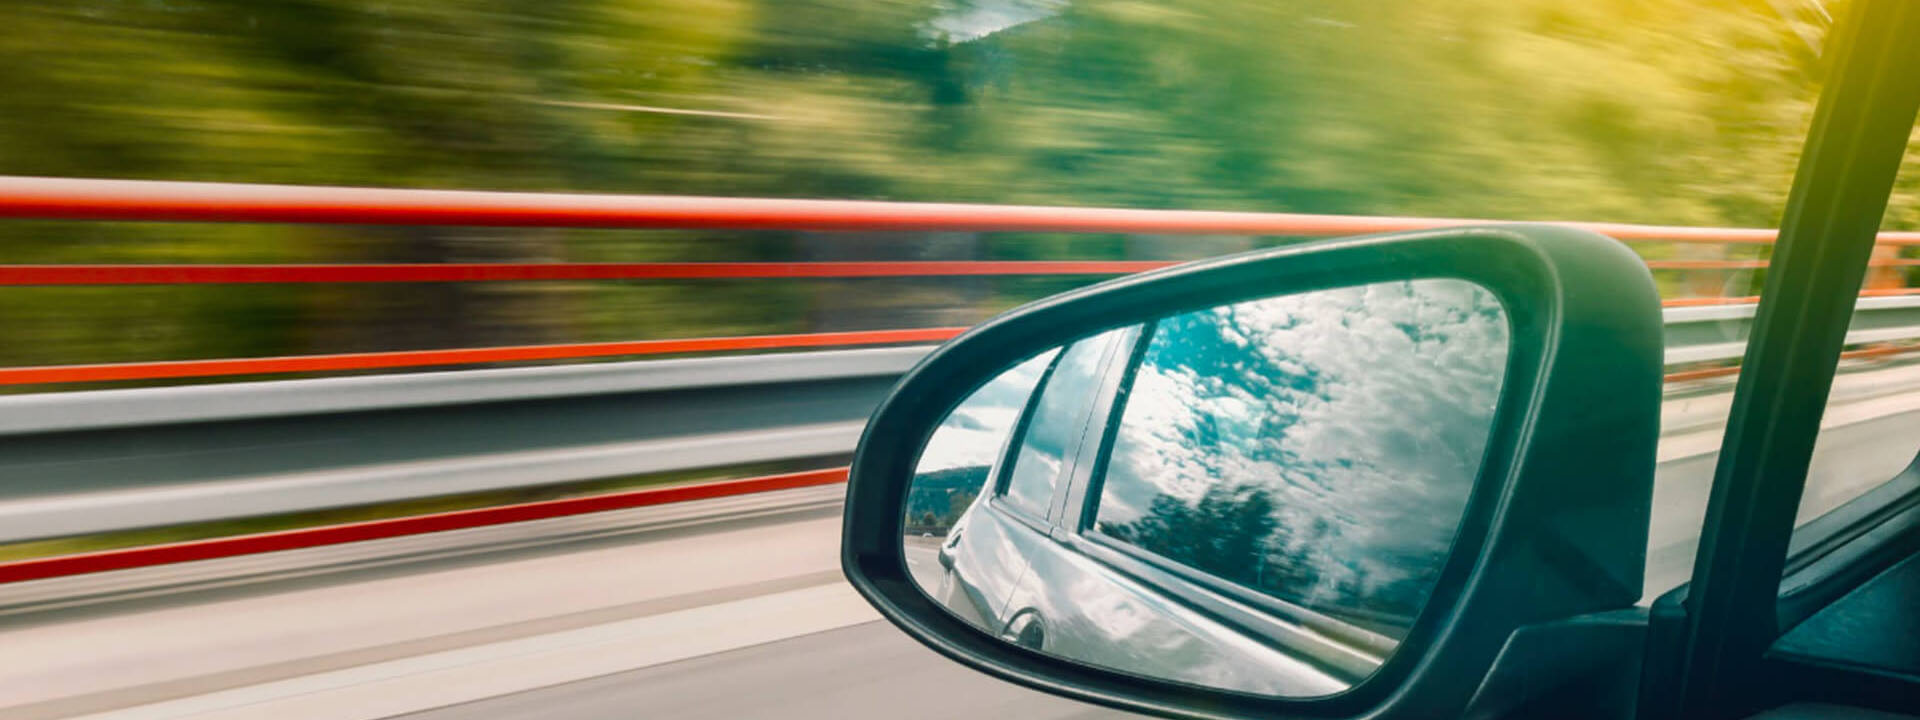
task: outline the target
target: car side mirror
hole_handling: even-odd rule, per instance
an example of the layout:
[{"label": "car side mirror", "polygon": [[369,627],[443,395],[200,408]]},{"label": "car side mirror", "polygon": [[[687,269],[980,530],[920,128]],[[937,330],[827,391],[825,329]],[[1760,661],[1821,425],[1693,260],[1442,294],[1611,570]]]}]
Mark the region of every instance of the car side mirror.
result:
[{"label": "car side mirror", "polygon": [[1614,239],[1545,224],[1453,229],[1303,243],[1198,262],[1094,285],[1014,309],[945,344],[912,369],[873,415],[851,466],[842,561],[851,583],[888,619],[933,649],[988,673],[1041,689],[1118,708],[1183,717],[1311,716],[1434,717],[1461,715],[1489,682],[1548,688],[1606,653],[1592,646],[1594,615],[1631,607],[1640,598],[1658,423],[1663,339],[1658,295],[1644,263]]}]

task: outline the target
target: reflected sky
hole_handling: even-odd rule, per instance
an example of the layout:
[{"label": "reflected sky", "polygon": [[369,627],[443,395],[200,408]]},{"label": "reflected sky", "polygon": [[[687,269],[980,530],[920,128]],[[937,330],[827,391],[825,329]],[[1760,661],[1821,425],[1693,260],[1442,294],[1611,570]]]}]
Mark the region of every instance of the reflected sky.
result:
[{"label": "reflected sky", "polygon": [[1423,601],[1457,527],[1482,457],[1507,357],[1508,329],[1504,312],[1490,292],[1460,280],[1426,280],[1368,285],[1269,299],[1168,318],[1158,323],[1127,397],[1095,523],[1104,532],[1299,604],[1410,616]]},{"label": "reflected sky", "polygon": [[988,382],[959,404],[935,431],[917,462],[916,475],[959,467],[991,465],[1002,441],[1017,419],[1034,388],[1058,349],[1054,348],[1019,364]]},{"label": "reflected sky", "polygon": [[935,430],[917,462],[904,513],[907,536],[945,536],[969,508],[986,483],[990,471],[1034,389],[1059,350],[1053,349],[1035,356],[998,375],[960,403]]}]

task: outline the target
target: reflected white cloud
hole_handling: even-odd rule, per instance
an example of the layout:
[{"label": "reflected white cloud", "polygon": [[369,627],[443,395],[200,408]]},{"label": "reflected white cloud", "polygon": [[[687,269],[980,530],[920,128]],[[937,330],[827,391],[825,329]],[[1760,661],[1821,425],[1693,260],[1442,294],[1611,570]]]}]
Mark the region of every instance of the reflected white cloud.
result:
[{"label": "reflected white cloud", "polygon": [[[1105,352],[1119,329],[1034,358],[982,387],[953,411],[931,438],[908,495],[906,542],[938,578],[915,577],[938,602],[998,637],[1022,620],[1014,641],[1056,656],[1152,677],[1270,695],[1309,696],[1336,692],[1369,673],[1387,655],[1430,590],[1478,471],[1502,381],[1508,345],[1506,315],[1491,295],[1461,281],[1425,281],[1354,287],[1258,301],[1166,318],[1142,328],[1147,345],[1124,387],[1110,463],[1094,475],[1097,530],[1168,559],[1319,612],[1274,613],[1269,627],[1257,615],[1228,619],[1187,603],[1180,577],[1127,573],[1059,536],[1080,529],[1077,506],[1048,515],[1066,467],[1085,467],[1087,457],[1073,458],[1100,398],[1095,378],[1119,369],[1133,352]],[[994,501],[980,496],[996,471],[1007,483]],[[1029,403],[1035,411],[1023,436],[1009,438]],[[1008,468],[994,468],[1010,441],[1018,441]]]},{"label": "reflected white cloud", "polygon": [[957,406],[936,430],[917,462],[916,475],[959,467],[991,465],[997,451],[1015,422],[1048,364],[1057,353],[1058,349],[1045,352],[1019,364],[985,384]]},{"label": "reflected white cloud", "polygon": [[[1505,314],[1490,293],[1462,280],[1428,280],[1370,285],[1268,299],[1170,318],[1160,323],[1134,380],[1112,454],[1098,516],[1101,529],[1142,543],[1185,542],[1184,546],[1155,549],[1207,569],[1299,603],[1410,613],[1422,602],[1455,531],[1480,463],[1504,372],[1508,332]],[[1208,527],[1205,532],[1255,535],[1195,541],[1155,540],[1151,535],[1180,532],[1177,524],[1220,520],[1205,515],[1243,512],[1257,502],[1267,516],[1258,527]],[[1237,558],[1227,551],[1236,541],[1245,547]]]}]

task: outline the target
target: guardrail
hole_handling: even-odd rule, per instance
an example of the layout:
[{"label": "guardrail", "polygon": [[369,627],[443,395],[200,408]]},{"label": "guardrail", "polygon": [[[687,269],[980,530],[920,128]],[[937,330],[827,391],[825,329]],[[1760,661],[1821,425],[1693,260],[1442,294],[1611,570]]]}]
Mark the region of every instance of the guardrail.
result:
[{"label": "guardrail", "polygon": [[0,518],[0,542],[209,521],[645,474],[845,455],[850,452],[870,411],[925,348],[884,348],[737,357],[677,359],[604,364],[80,392],[0,397]]},{"label": "guardrail", "polygon": [[[1735,360],[1744,356],[1747,336],[1757,305],[1750,303],[1665,308],[1663,312],[1666,341],[1665,362],[1670,366],[1704,362]],[[1863,297],[1856,301],[1856,311],[1845,342],[1848,346],[1905,341],[1920,338],[1920,296],[1891,296],[1887,297]]]},{"label": "guardrail", "polygon": [[[1332,215],[879,202],[384,189],[0,176],[0,218],[129,221],[448,225],[466,226],[834,231],[1036,232],[1321,237],[1490,223],[1481,219],[1336,216]],[[1168,261],[930,261],[922,262],[421,264],[347,265],[108,265],[0,266],[0,285],[438,282],[484,282],[513,280],[921,277],[1000,275],[1114,275],[1165,266]],[[0,368],[0,384],[62,383],[423,367],[679,353],[927,342],[953,335],[955,328],[933,328],[851,333],[823,333],[254,358]],[[1736,245],[1771,244],[1775,230],[1569,222],[1629,242]],[[1722,270],[1761,267],[1760,260],[1654,260],[1653,269]],[[1920,245],[1920,232],[1886,232],[1878,237],[1882,246]],[[1875,258],[1875,265],[1916,265],[1920,258]]]},{"label": "guardrail", "polygon": [[[918,346],[726,357],[60,393],[0,397],[0,476],[0,543],[654,473],[850,454],[866,417],[895,380],[929,349]],[[1666,309],[1670,363],[1735,358],[1753,309],[1753,305]],[[1850,344],[1920,338],[1920,298],[1863,298]]]},{"label": "guardrail", "polygon": [[[777,460],[840,457],[851,451],[865,418],[887,389],[927,348],[916,346],[660,361],[0,396],[0,543]],[[380,190],[0,177],[0,218],[738,229],[1012,231],[1317,236],[1454,226],[1477,220],[848,202]],[[0,285],[307,282],[451,282],[508,280],[1118,274],[1171,264],[1159,261],[955,261],[898,263],[699,263],[455,265],[0,266]],[[735,350],[933,342],[957,334],[958,327],[879,331],[0,369],[0,383],[72,382],[405,367]],[[14,563],[0,564],[0,582],[514,521],[700,495],[697,491],[669,489]],[[1678,364],[1737,359],[1753,305],[1704,300],[1668,307],[1669,361]],[[1863,298],[1853,344],[1920,338],[1920,296]],[[1771,242],[1773,231],[1575,223],[1629,241],[1749,244]],[[1669,377],[1687,381],[1738,370],[1717,366]],[[1885,244],[1920,245],[1920,233],[1887,233]],[[1751,267],[1749,261],[1712,261],[1714,268]],[[805,475],[808,482],[833,482],[833,471]],[[733,493],[760,487],[749,481],[723,486]],[[1701,268],[1700,261],[1666,261],[1675,268]]]}]

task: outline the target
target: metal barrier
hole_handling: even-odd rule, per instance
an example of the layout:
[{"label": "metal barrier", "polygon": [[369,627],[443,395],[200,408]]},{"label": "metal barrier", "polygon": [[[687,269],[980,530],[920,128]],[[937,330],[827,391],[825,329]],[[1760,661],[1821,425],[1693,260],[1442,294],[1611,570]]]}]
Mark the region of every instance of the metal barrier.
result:
[{"label": "metal barrier", "polygon": [[943,341],[960,333],[965,328],[925,328],[917,329],[721,337],[455,349],[376,352],[299,356],[0,368],[0,385],[98,382],[117,380],[144,380],[286,373],[303,373],[553,360],[573,360],[626,356],[892,344]]},{"label": "metal barrier", "polygon": [[807,459],[829,462],[850,453],[870,412],[900,375],[926,352],[918,347],[670,360],[44,394],[0,398],[0,542],[239,518],[630,476]]},{"label": "metal barrier", "polygon": [[[865,418],[895,380],[928,350],[922,346],[725,357],[44,394],[0,397],[0,472],[11,479],[0,487],[0,542],[247,517],[652,473],[845,455],[852,451]],[[1737,342],[1753,312],[1750,306],[1667,309],[1670,360],[1738,357]],[[1855,342],[1920,338],[1920,298],[1863,299]],[[506,522],[514,513],[460,515],[475,523]],[[83,563],[34,567],[102,567]],[[0,580],[16,575],[0,564]]]},{"label": "metal barrier", "polygon": [[[1663,311],[1667,341],[1665,361],[1669,366],[1703,362],[1736,360],[1744,355],[1748,330],[1757,306],[1753,303],[1668,307]],[[1920,296],[1860,297],[1846,340],[1848,346],[1906,341],[1920,338]]]},{"label": "metal barrier", "polygon": [[0,563],[0,583],[19,582],[82,574],[290,550],[531,521],[609,511],[841,483],[847,479],[846,467],[762,477],[685,485],[421,515],[188,542],[164,544]]},{"label": "metal barrier", "polygon": [[[1284,213],[1189,211],[890,202],[384,189],[247,184],[20,177],[0,177],[0,218],[275,223],[607,228],[718,228],[742,230],[1031,232],[1239,235],[1337,236],[1504,222],[1478,219],[1345,216]],[[1562,221],[1625,241],[1725,244],[1770,244],[1778,233],[1772,229],[1736,229]],[[1880,235],[1882,245],[1920,245],[1920,232],[1888,232]]]},{"label": "metal barrier", "polygon": [[[840,457],[851,451],[866,416],[888,388],[927,348],[916,346],[796,353],[0,397],[0,543],[776,460]],[[0,218],[738,229],[1013,231],[1317,236],[1454,226],[1476,220],[816,201],[493,193],[19,178],[0,178]],[[897,263],[719,263],[359,265],[0,266],[0,285],[313,282],[454,282],[507,280],[1117,274],[1167,265],[1161,261],[901,262]],[[403,367],[697,352],[933,342],[959,333],[959,327],[878,331],[0,369],[0,383],[70,382]],[[0,582],[483,525],[701,496],[701,491],[669,489],[22,562],[0,564]],[[1668,303],[1669,363],[1738,359],[1752,304],[1704,299]],[[1863,298],[1852,344],[1920,339],[1920,296]],[[1575,223],[1629,241],[1753,244],[1771,242],[1773,231]],[[1668,376],[1682,382],[1738,371],[1717,366]],[[736,492],[790,481],[761,478],[724,486]],[[1886,233],[1885,244],[1920,245],[1920,233]],[[821,471],[806,482],[833,482],[835,471]]]},{"label": "metal barrier", "polygon": [[[0,218],[33,219],[540,227],[848,231],[922,231],[1195,234],[1315,237],[1448,227],[1497,221],[1453,218],[1366,217],[1299,214],[841,201],[420,190],[16,177],[0,177]],[[1167,266],[1167,261],[938,261],[930,262],[409,264],[361,265],[106,265],[0,266],[0,285],[441,282],[479,282],[516,280],[921,277],[1001,275],[1115,275]],[[764,349],[787,349],[937,341],[958,333],[954,327],[848,333],[820,333],[277,357],[12,368],[0,368],[0,384],[61,383],[400,368]],[[1626,241],[1692,244],[1771,244],[1775,230],[1565,222]],[[1755,260],[1655,260],[1653,269],[1738,269],[1763,266]],[[1920,245],[1920,232],[1887,232],[1879,237],[1883,245]],[[1920,258],[1877,258],[1876,265],[1920,265]]]}]

